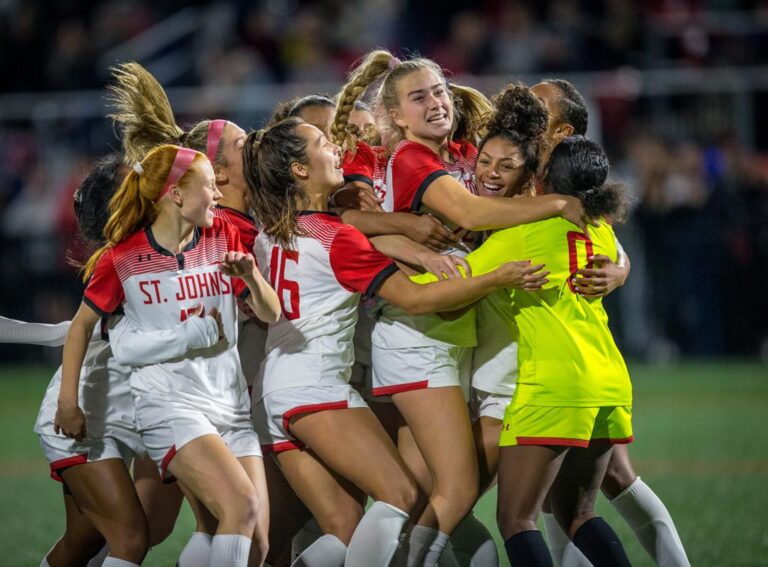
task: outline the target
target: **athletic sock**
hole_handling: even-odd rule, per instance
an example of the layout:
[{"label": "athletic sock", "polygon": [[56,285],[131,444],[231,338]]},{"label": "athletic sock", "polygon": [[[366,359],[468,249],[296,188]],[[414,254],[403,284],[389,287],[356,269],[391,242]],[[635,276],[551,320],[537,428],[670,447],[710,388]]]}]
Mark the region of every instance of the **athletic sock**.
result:
[{"label": "athletic sock", "polygon": [[177,561],[177,567],[207,567],[210,563],[211,548],[213,536],[203,532],[194,532],[183,549]]},{"label": "athletic sock", "polygon": [[594,517],[583,524],[575,533],[573,540],[576,545],[595,567],[630,567],[630,563],[625,551],[617,535],[605,520],[600,517]]},{"label": "athletic sock", "polygon": [[105,544],[96,555],[93,556],[88,562],[86,567],[102,567],[105,559],[109,554],[109,546]]},{"label": "athletic sock", "polygon": [[347,546],[335,536],[327,534],[318,538],[309,546],[292,562],[291,567],[340,567],[344,565],[347,552]]},{"label": "athletic sock", "polygon": [[407,513],[385,502],[375,501],[363,516],[353,534],[348,547],[345,563],[345,567],[367,567],[373,565],[388,565],[392,558],[399,544],[399,536],[405,524],[409,517]]},{"label": "athletic sock", "polygon": [[296,533],[292,539],[291,546],[291,560],[293,561],[301,555],[304,550],[308,548],[319,538],[324,535],[314,517],[309,519],[304,526]]},{"label": "athletic sock", "polygon": [[245,536],[233,534],[217,535],[212,538],[210,557],[210,565],[218,567],[247,567],[251,543],[251,538]]},{"label": "athletic sock", "polygon": [[[450,547],[451,545],[457,562],[462,567],[499,567],[499,558],[495,543],[488,529],[471,511],[459,524],[451,535]],[[443,560],[439,564],[443,566]]]},{"label": "athletic sock", "polygon": [[610,502],[633,531],[641,544],[660,567],[691,567],[672,518],[664,504],[659,498],[638,476],[634,482]]},{"label": "athletic sock", "polygon": [[135,563],[125,560],[107,556],[104,560],[102,564],[103,567],[139,567],[139,564]]},{"label": "athletic sock", "polygon": [[[450,536],[443,532],[437,531],[437,534],[429,546],[423,562],[424,567],[437,567],[439,561],[450,541]],[[452,555],[452,552],[446,555],[447,567],[458,567]],[[450,562],[451,557],[453,560],[452,565]]]},{"label": "athletic sock", "polygon": [[50,565],[47,560],[47,554],[42,560],[39,567],[50,567]]},{"label": "athletic sock", "polygon": [[573,542],[569,541],[569,542],[564,551],[562,558],[562,562],[560,567],[592,567],[592,564],[576,546]]},{"label": "athletic sock", "polygon": [[590,567],[591,563],[589,561],[570,540],[555,518],[554,514],[545,512],[542,515],[549,549],[553,559],[553,563],[561,567]]},{"label": "athletic sock", "polygon": [[505,541],[505,549],[511,565],[518,567],[553,567],[552,559],[546,544],[542,533],[537,530],[531,530],[517,533]]},{"label": "athletic sock", "polygon": [[439,534],[438,530],[430,527],[418,525],[414,525],[410,531],[406,545],[407,557],[398,563],[407,567],[422,567],[431,544]]}]

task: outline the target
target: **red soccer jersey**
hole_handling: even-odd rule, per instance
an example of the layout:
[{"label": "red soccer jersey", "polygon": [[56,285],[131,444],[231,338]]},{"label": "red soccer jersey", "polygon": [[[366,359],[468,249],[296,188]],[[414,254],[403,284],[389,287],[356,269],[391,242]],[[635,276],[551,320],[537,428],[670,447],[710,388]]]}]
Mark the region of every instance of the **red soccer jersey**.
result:
[{"label": "red soccer jersey", "polygon": [[370,146],[362,142],[358,142],[356,154],[348,152],[344,155],[343,168],[345,182],[352,181],[360,181],[373,187],[376,197],[383,200],[386,196],[386,175],[388,156],[385,148],[381,146]]},{"label": "red soccer jersey", "polygon": [[240,239],[247,251],[252,252],[255,239],[258,234],[258,230],[256,227],[255,220],[252,216],[232,208],[221,205],[217,205],[214,211],[214,214],[223,218],[230,222],[236,228],[239,233]]},{"label": "red soccer jersey", "polygon": [[[270,353],[312,352],[349,359],[351,367],[353,337],[360,294],[373,295],[384,281],[398,269],[393,261],[376,250],[364,235],[351,225],[345,225],[337,215],[325,212],[305,211],[298,217],[298,224],[303,235],[296,238],[293,250],[276,245],[263,231],[256,239],[255,249],[261,272],[277,291],[283,312],[279,321],[269,327],[266,351]],[[264,383],[260,385],[262,394],[275,389],[318,383],[318,368],[295,368],[287,375],[264,372]]]},{"label": "red soccer jersey", "polygon": [[218,266],[224,253],[230,250],[246,252],[234,227],[223,219],[215,218],[211,228],[196,229],[193,238],[181,254],[174,254],[160,246],[156,241],[150,228],[138,231],[105,252],[98,262],[85,291],[84,301],[102,316],[111,315],[125,300],[127,313],[148,328],[157,329],[169,328],[179,323],[181,310],[193,307],[201,301],[213,307],[219,300],[213,298],[234,293],[239,296],[248,290],[240,279],[233,280],[219,272]]},{"label": "red soccer jersey", "polygon": [[448,150],[453,159],[453,163],[449,163],[425,145],[404,139],[395,149],[390,159],[391,178],[387,177],[387,184],[392,192],[393,212],[417,212],[425,210],[422,200],[425,191],[433,181],[443,175],[451,175],[472,193],[477,194],[474,170],[477,157],[477,149],[469,142],[448,142]]}]

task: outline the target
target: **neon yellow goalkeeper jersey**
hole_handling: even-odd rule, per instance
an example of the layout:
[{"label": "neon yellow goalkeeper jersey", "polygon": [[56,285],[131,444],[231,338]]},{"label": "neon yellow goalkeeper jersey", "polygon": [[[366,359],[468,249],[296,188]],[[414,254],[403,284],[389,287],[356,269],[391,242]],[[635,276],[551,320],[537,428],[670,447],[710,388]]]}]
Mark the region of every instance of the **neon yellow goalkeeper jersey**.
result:
[{"label": "neon yellow goalkeeper jersey", "polygon": [[[530,259],[533,264],[545,264],[549,281],[543,289],[536,292],[510,290],[511,312],[517,322],[520,336],[518,354],[519,374],[513,403],[544,406],[578,406],[583,407],[631,405],[632,396],[630,380],[624,360],[615,343],[607,324],[607,316],[600,298],[585,298],[572,291],[571,275],[588,264],[587,256],[603,254],[617,261],[616,235],[605,221],[598,227],[591,226],[587,237],[572,224],[558,217],[498,231],[492,234],[483,245],[466,257],[475,276],[490,272],[504,262]],[[415,278],[420,284],[435,280],[426,274]]]}]

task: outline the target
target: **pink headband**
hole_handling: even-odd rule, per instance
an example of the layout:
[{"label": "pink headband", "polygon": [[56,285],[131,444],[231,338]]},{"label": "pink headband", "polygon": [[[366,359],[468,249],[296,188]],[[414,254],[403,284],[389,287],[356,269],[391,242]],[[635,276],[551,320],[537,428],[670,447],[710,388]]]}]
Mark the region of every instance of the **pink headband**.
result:
[{"label": "pink headband", "polygon": [[171,186],[177,184],[182,177],[186,173],[199,152],[188,148],[178,148],[174,161],[162,190],[154,201],[157,202],[167,193]]},{"label": "pink headband", "polygon": [[224,128],[227,122],[226,120],[218,119],[210,121],[208,128],[206,154],[212,165],[214,163]]}]

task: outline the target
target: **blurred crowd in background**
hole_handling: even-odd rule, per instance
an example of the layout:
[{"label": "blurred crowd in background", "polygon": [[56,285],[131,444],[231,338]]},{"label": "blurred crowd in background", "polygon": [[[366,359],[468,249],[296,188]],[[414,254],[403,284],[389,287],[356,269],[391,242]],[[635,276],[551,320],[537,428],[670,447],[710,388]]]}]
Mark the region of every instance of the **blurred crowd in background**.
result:
[{"label": "blurred crowd in background", "polygon": [[[119,147],[103,98],[111,64],[133,58],[145,64],[169,90],[180,123],[203,117],[230,117],[244,127],[261,127],[280,98],[338,88],[350,67],[369,49],[381,46],[400,54],[419,53],[437,60],[460,83],[476,86],[489,95],[507,82],[522,80],[530,84],[547,77],[564,77],[573,81],[590,103],[591,136],[601,140],[612,159],[615,177],[627,182],[634,196],[634,214],[617,232],[633,263],[629,283],[607,300],[615,332],[627,356],[666,362],[682,356],[768,356],[768,134],[761,127],[768,115],[768,0],[649,0],[458,1],[364,0],[141,1],[137,0],[0,0],[0,263],[0,315],[51,323],[70,318],[78,304],[82,287],[71,264],[79,249],[71,195],[94,158]],[[39,356],[39,351],[0,348],[3,359]],[[225,87],[230,96],[208,97],[207,92]],[[191,99],[208,101],[204,106],[182,103]]]}]

